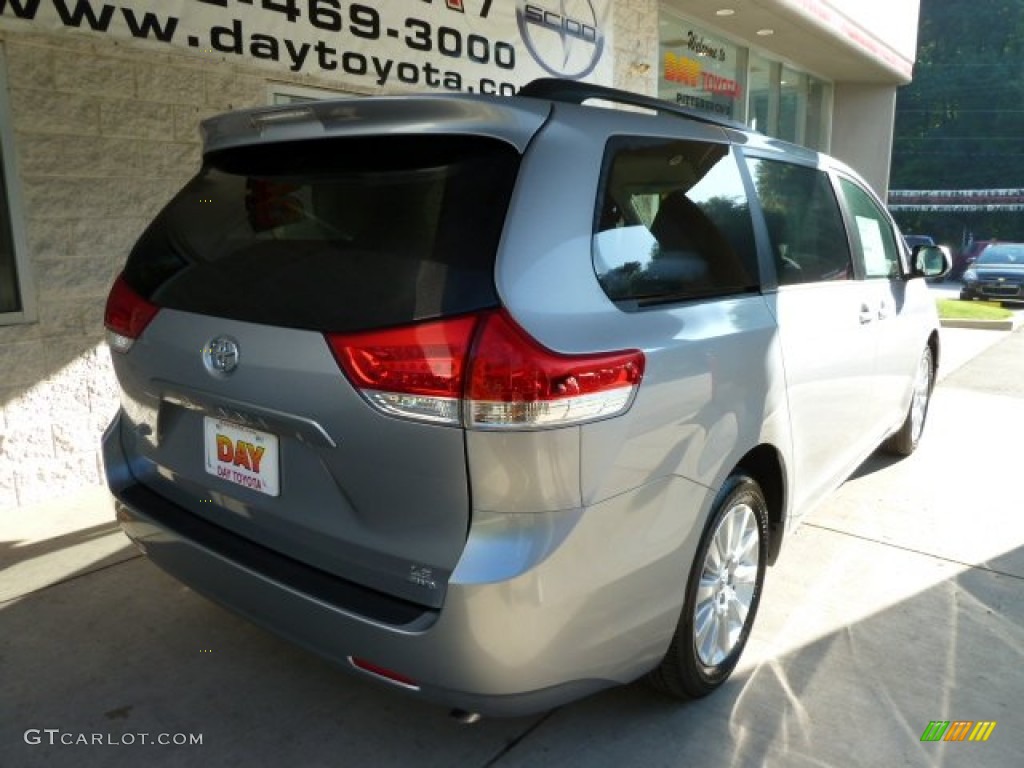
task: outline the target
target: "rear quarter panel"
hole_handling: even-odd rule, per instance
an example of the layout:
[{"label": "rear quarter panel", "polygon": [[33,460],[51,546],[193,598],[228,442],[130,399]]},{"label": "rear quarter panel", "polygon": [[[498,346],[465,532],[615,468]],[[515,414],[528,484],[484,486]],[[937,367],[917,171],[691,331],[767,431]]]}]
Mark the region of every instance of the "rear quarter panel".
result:
[{"label": "rear quarter panel", "polygon": [[607,140],[612,134],[662,136],[724,143],[726,138],[722,129],[689,121],[617,111],[610,113],[603,131],[600,117],[581,118],[583,108],[561,105],[524,158],[497,264],[498,293],[517,321],[546,346],[564,353],[640,349],[646,354],[646,371],[635,402],[626,415],[580,428],[580,502],[585,506],[674,475],[716,490],[745,452],[762,442],[771,442],[788,454],[789,434],[783,387],[784,378],[774,319],[762,296],[757,294],[679,303],[629,312],[619,309],[604,294],[593,270],[591,242],[603,155]]}]

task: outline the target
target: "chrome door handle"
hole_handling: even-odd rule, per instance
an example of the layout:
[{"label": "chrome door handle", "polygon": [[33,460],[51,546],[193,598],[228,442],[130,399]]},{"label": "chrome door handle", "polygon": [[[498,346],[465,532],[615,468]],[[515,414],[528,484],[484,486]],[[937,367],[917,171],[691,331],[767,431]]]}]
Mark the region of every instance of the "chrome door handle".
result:
[{"label": "chrome door handle", "polygon": [[875,313],[866,305],[862,305],[859,316],[860,325],[867,324],[872,322],[875,318]]}]

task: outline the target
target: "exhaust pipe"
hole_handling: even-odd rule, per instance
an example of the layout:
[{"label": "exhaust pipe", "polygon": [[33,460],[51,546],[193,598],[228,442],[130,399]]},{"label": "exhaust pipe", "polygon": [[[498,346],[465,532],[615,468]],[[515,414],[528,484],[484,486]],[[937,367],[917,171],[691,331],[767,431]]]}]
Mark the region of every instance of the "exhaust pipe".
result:
[{"label": "exhaust pipe", "polygon": [[469,725],[474,724],[480,721],[483,717],[478,713],[470,712],[460,709],[452,709],[449,714],[451,718],[461,725]]}]

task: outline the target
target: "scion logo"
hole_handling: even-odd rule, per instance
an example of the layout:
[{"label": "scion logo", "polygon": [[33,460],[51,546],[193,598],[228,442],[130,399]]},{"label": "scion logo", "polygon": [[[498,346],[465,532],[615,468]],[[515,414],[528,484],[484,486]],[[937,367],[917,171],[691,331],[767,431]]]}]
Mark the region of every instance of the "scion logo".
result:
[{"label": "scion logo", "polygon": [[545,71],[554,76],[575,79],[586,77],[595,69],[604,51],[605,38],[592,0],[548,0],[541,2],[518,1],[516,13],[520,33],[525,45],[535,60]]}]

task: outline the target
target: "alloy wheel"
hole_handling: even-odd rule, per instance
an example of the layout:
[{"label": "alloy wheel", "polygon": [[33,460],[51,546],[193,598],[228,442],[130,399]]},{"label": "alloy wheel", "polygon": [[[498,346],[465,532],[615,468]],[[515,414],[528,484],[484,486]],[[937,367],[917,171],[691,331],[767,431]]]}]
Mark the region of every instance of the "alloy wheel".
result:
[{"label": "alloy wheel", "polygon": [[920,437],[923,430],[931,390],[932,368],[930,351],[926,351],[921,357],[915,381],[911,413],[911,434],[912,442],[916,444]]},{"label": "alloy wheel", "polygon": [[722,518],[709,543],[705,557],[696,596],[694,612],[694,643],[700,662],[708,667],[716,666],[726,659],[739,642],[756,592],[760,548],[758,520],[753,509],[746,503],[741,502],[732,507]]}]

